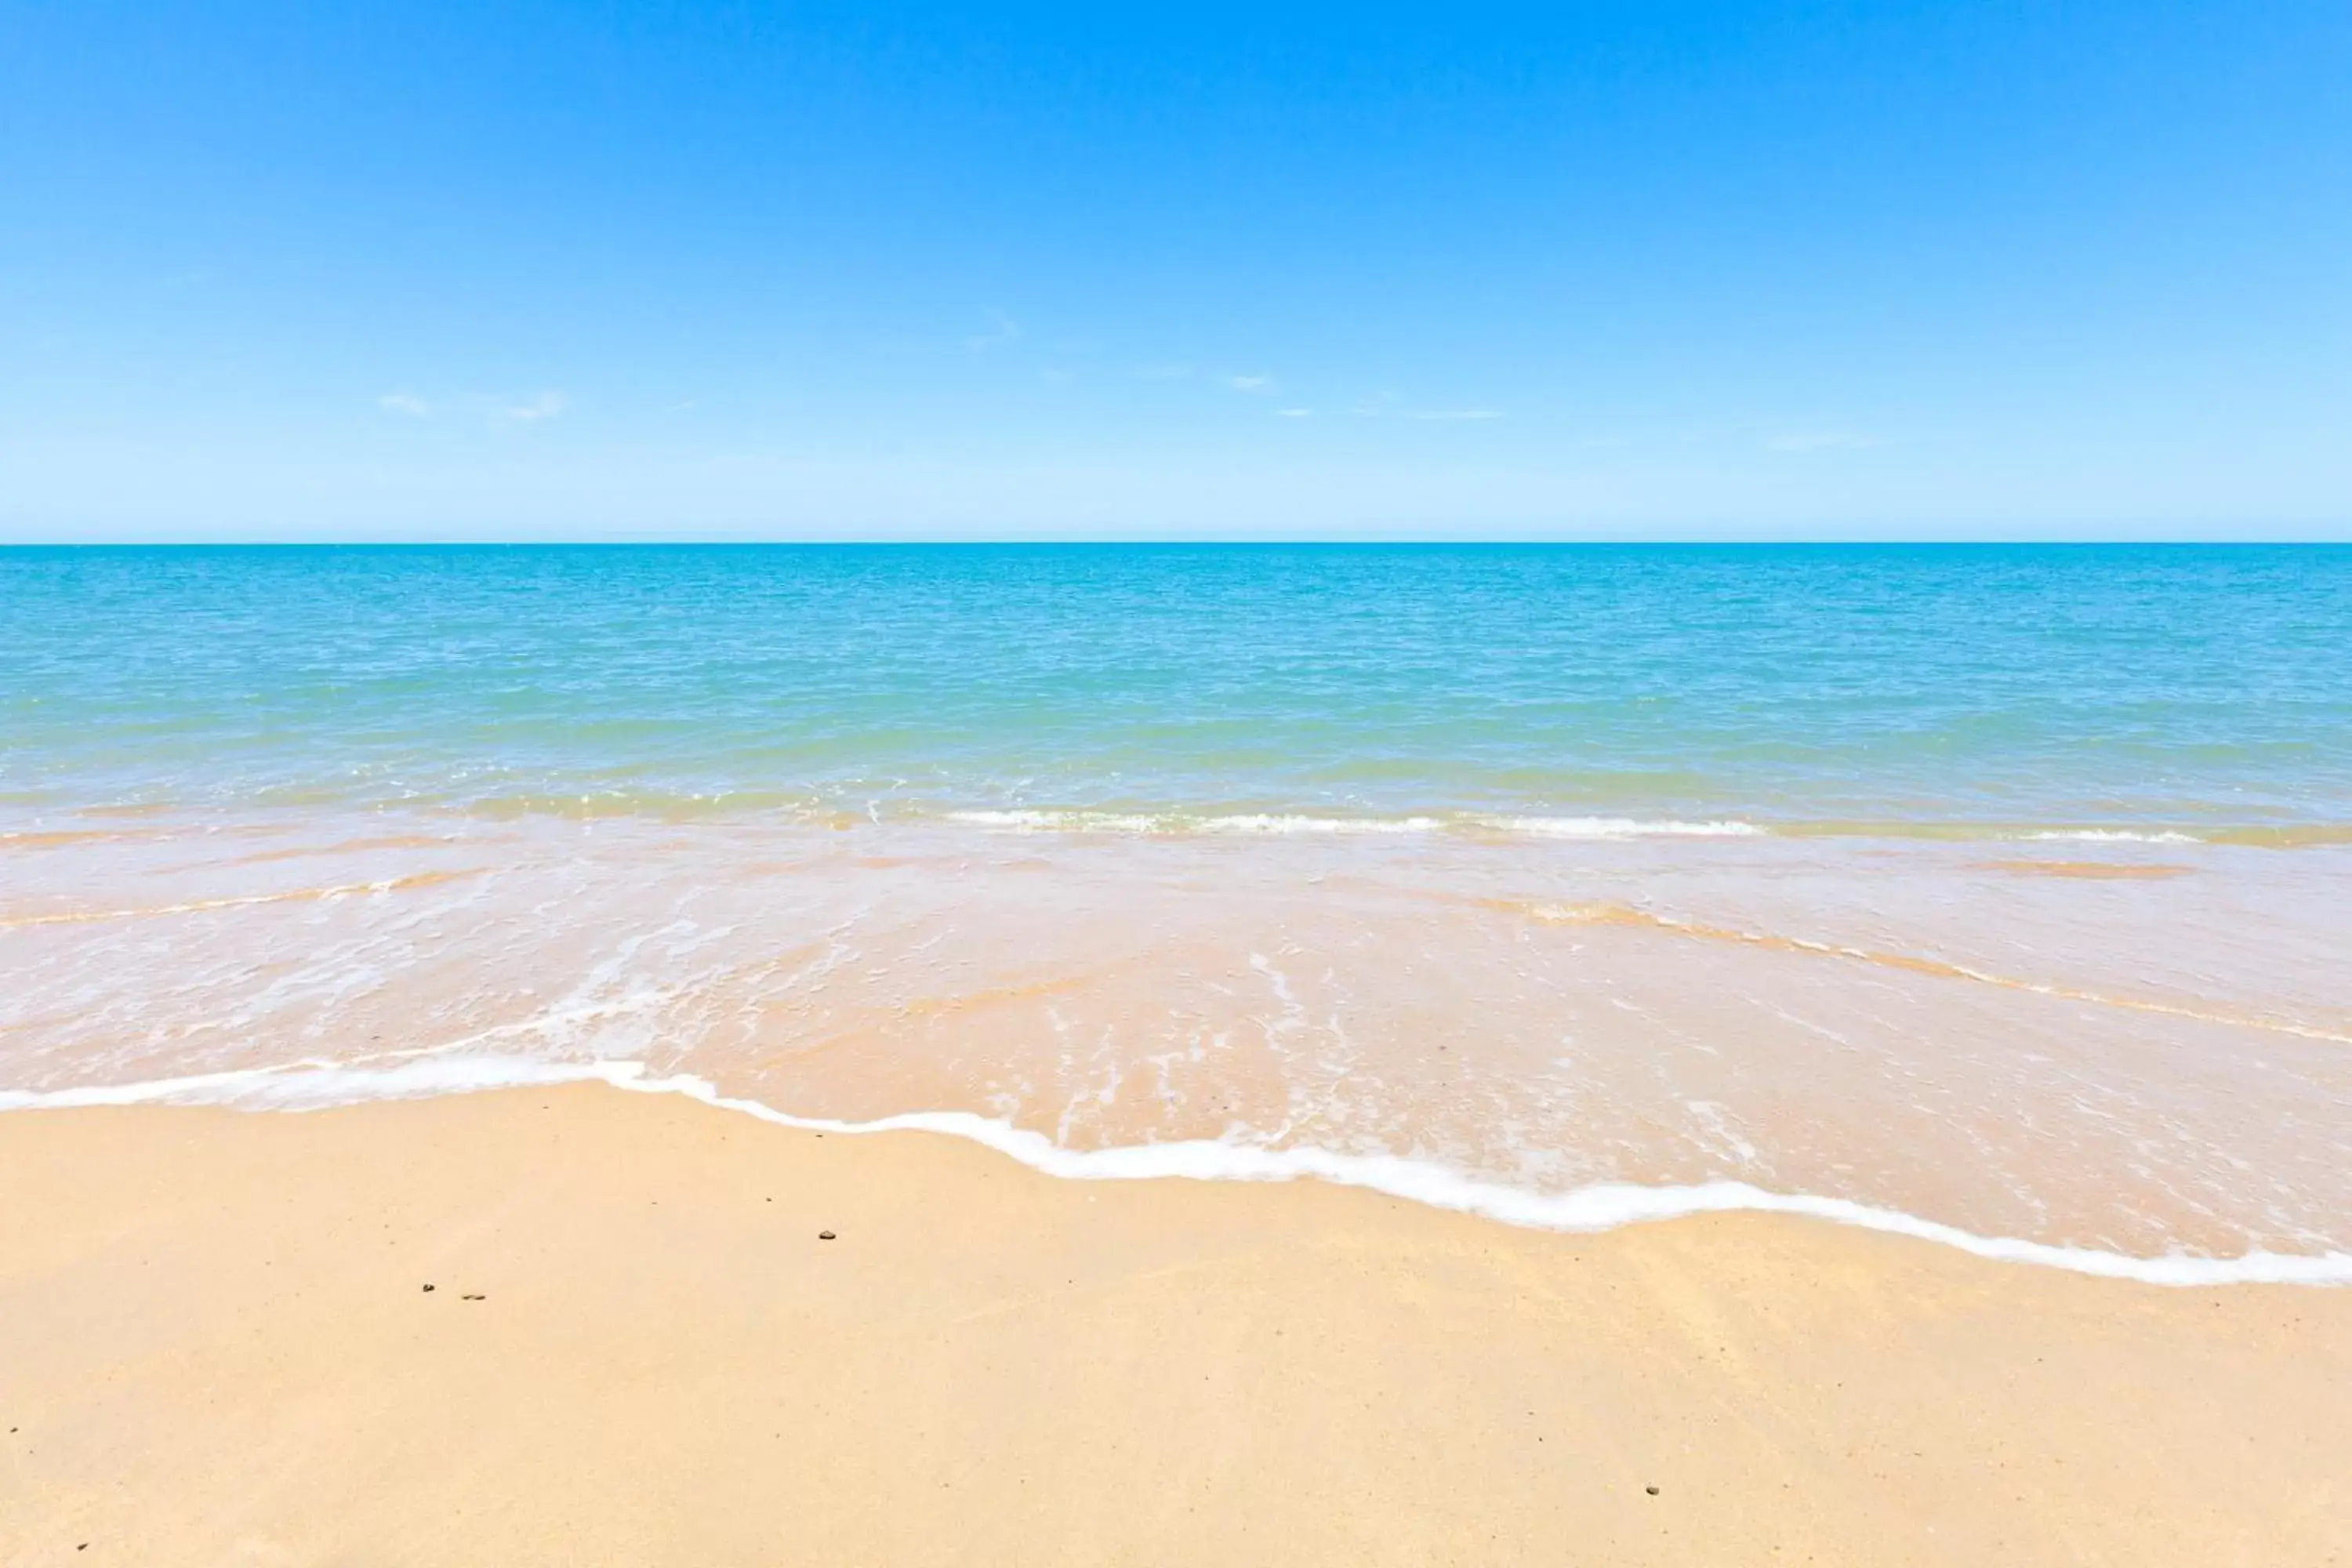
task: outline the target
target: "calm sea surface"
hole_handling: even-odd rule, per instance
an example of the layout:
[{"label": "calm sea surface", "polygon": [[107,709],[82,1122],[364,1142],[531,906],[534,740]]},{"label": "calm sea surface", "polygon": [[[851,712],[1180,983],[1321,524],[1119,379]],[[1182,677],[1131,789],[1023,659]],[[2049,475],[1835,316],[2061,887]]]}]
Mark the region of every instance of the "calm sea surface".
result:
[{"label": "calm sea surface", "polygon": [[0,551],[0,786],[16,805],[370,805],[411,802],[469,809],[976,808],[1566,813],[1748,818],[1778,824],[2096,822],[2293,830],[2352,825],[2352,549],[1171,549],[1108,547]]},{"label": "calm sea surface", "polygon": [[547,548],[0,551],[0,1098],[26,1106],[106,1095],[292,1103],[572,1075],[656,1083],[844,1122],[918,1114],[1069,1173],[1330,1174],[1539,1224],[1598,1224],[1696,1206],[1792,1205],[2091,1268],[2352,1276],[2352,550],[2320,548]]}]

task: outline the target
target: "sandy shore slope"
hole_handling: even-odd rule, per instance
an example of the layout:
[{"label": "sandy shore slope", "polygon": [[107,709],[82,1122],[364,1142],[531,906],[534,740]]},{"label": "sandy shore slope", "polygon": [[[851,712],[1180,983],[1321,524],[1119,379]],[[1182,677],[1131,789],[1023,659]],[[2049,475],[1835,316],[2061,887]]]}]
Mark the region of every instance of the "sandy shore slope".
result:
[{"label": "sandy shore slope", "polygon": [[818,1137],[689,1103],[590,1086],[276,1115],[157,1108],[30,1112],[0,1117],[0,1560],[59,1564],[1442,1563],[2352,1563],[2352,1291],[2305,1288],[2155,1289],[1983,1262],[1921,1243],[1761,1215],[1695,1219],[1581,1238],[1531,1233],[1320,1185],[1055,1183],[978,1148],[926,1133]]}]

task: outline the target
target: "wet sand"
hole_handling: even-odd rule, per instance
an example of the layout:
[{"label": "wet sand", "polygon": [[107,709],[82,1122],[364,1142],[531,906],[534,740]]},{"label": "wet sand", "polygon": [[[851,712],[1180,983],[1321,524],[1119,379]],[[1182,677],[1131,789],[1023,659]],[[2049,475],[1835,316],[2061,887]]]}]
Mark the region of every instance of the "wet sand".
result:
[{"label": "wet sand", "polygon": [[1523,1231],[1329,1185],[1058,1182],[940,1135],[817,1136],[675,1100],[583,1085],[281,1115],[162,1108],[24,1111],[0,1121],[0,1562],[154,1564],[1291,1563],[2329,1563],[2352,1560],[2352,1290],[2261,1286],[2173,1290],[1982,1261],[1928,1244],[1773,1215],[1706,1216],[1582,1237]]},{"label": "wet sand", "polygon": [[1744,836],[1585,840],[1431,831],[1173,835],[1035,832],[919,817],[839,829],[738,816],[698,823],[517,821],[309,810],[156,817],[128,838],[8,852],[0,908],[0,1102],[299,1065],[410,1074],[409,1092],[536,1080],[587,1062],[629,1062],[805,1118],[865,1123],[913,1113],[963,1112],[1039,1134],[1080,1157],[1179,1142],[1413,1161],[1420,1193],[1465,1180],[1543,1203],[1614,1184],[1675,1188],[1725,1181],[1857,1203],[1974,1234],[2148,1258],[2352,1256],[2352,1016],[2340,954],[2352,949],[2352,849]]}]

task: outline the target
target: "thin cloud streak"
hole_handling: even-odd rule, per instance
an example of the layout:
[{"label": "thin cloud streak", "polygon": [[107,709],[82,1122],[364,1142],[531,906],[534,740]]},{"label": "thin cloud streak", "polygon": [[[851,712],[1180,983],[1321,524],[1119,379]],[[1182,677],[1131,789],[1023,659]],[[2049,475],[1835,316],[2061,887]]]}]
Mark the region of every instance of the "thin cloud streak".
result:
[{"label": "thin cloud streak", "polygon": [[985,331],[965,337],[964,345],[971,353],[983,353],[1019,342],[1025,336],[1024,329],[1017,320],[1000,310],[988,311],[991,324]]},{"label": "thin cloud streak", "polygon": [[569,399],[562,393],[550,391],[523,401],[506,403],[496,411],[496,417],[509,423],[531,424],[553,419],[562,415],[569,406]]},{"label": "thin cloud streak", "polygon": [[552,420],[563,415],[571,406],[571,399],[561,391],[549,390],[531,395],[469,395],[434,400],[406,391],[383,394],[375,401],[380,411],[407,419],[436,419],[446,412],[470,416],[495,424],[535,424]]}]

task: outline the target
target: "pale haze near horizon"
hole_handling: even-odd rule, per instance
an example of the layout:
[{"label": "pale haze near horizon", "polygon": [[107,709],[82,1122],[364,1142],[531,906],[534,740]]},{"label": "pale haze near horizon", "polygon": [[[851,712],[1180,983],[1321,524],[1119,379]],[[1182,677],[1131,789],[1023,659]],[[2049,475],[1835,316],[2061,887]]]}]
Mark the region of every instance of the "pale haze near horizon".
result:
[{"label": "pale haze near horizon", "polygon": [[1145,19],[1022,6],[968,11],[583,7],[0,6],[0,541],[809,538],[2352,538],[2352,13],[2335,5],[2083,5],[2047,15],[1928,5],[1587,5],[1537,13],[1206,6]]}]

